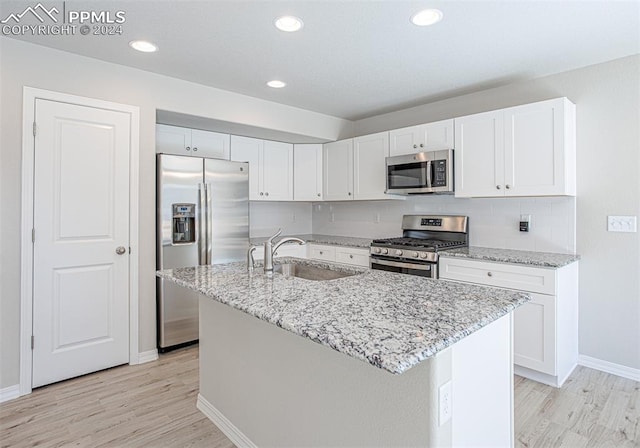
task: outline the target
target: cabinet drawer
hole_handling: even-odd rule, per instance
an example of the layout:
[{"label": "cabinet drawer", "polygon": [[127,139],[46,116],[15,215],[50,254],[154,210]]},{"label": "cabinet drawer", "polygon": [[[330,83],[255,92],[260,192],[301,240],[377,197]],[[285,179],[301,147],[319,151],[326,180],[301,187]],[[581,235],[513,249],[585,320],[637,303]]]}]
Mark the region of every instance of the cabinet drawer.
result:
[{"label": "cabinet drawer", "polygon": [[328,261],[336,261],[336,251],[335,247],[318,245],[308,245],[308,254],[309,258]]},{"label": "cabinet drawer", "polygon": [[341,247],[336,249],[336,256],[335,260],[341,263],[350,264],[359,266],[368,267],[369,265],[369,251],[365,249],[345,248]]},{"label": "cabinet drawer", "polygon": [[472,260],[441,257],[439,262],[440,278],[485,285],[553,295],[555,294],[555,279],[556,271],[551,269]]}]

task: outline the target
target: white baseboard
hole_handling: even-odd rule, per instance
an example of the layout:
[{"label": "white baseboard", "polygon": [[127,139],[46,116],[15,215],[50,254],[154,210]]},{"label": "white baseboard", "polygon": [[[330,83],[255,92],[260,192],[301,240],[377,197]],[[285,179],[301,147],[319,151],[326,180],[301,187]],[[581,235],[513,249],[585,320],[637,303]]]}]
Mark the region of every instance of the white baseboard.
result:
[{"label": "white baseboard", "polygon": [[584,355],[579,355],[578,362],[579,365],[615,375],[635,381],[640,381],[640,369],[637,369],[614,363],[613,363]]},{"label": "white baseboard", "polygon": [[200,394],[198,394],[197,404],[197,408],[208,418],[239,448],[256,448],[258,447],[216,408],[210,403]]},{"label": "white baseboard", "polygon": [[568,378],[577,366],[577,364],[574,364],[573,367],[564,374],[563,377],[555,376],[543,373],[530,369],[518,365],[514,365],[514,372],[515,374],[532,380],[537,382],[551,386],[556,388],[560,388]]},{"label": "white baseboard", "polygon": [[154,361],[158,359],[158,353],[157,349],[147,351],[138,353],[138,364],[140,364]]},{"label": "white baseboard", "polygon": [[20,384],[15,385],[0,389],[0,403],[2,403],[20,397]]}]

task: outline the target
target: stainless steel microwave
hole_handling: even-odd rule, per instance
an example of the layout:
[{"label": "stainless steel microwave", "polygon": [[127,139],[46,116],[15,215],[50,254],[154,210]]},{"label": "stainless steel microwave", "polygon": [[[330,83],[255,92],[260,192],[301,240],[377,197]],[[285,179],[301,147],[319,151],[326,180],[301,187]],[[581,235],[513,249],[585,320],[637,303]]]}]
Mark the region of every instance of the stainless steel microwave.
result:
[{"label": "stainless steel microwave", "polygon": [[386,159],[386,194],[401,194],[450,193],[454,191],[453,149],[388,157]]}]

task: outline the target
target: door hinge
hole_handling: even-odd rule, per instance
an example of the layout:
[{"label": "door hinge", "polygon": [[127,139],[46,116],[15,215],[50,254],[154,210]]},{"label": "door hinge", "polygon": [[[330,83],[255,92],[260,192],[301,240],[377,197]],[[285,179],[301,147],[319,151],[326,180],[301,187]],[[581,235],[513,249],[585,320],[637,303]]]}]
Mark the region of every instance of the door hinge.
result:
[{"label": "door hinge", "polygon": [[33,132],[33,135],[35,138],[36,134],[36,123],[34,120],[32,128]]},{"label": "door hinge", "polygon": [[35,243],[35,228],[32,228],[32,243]]},{"label": "door hinge", "polygon": [[31,348],[33,351],[34,347],[34,339],[35,339],[33,335],[31,337]]}]

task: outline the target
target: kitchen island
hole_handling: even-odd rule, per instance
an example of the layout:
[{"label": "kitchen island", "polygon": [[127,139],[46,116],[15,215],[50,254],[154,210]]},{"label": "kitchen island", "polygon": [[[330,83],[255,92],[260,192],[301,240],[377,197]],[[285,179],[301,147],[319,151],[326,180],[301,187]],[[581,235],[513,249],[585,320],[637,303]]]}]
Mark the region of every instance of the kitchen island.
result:
[{"label": "kitchen island", "polygon": [[472,443],[477,445],[510,446],[513,442],[511,311],[529,300],[527,294],[300,259],[284,258],[276,263],[296,263],[339,270],[354,275],[329,281],[316,281],[276,274],[271,278],[258,271],[248,274],[243,262],[163,271],[157,275],[200,293],[200,389],[198,407],[239,446],[454,446]]}]

